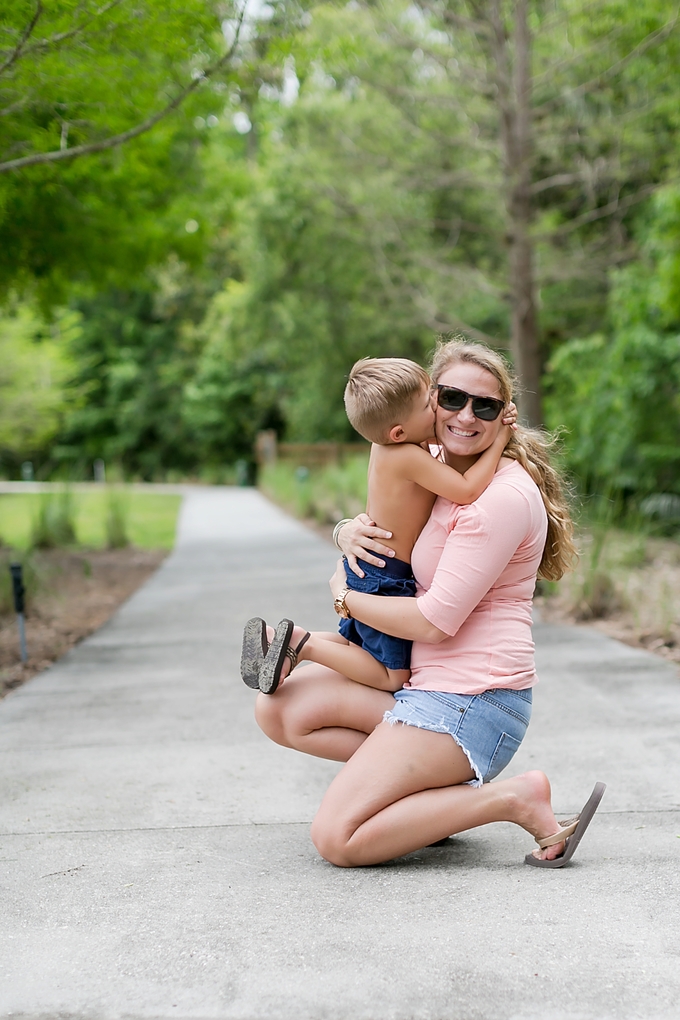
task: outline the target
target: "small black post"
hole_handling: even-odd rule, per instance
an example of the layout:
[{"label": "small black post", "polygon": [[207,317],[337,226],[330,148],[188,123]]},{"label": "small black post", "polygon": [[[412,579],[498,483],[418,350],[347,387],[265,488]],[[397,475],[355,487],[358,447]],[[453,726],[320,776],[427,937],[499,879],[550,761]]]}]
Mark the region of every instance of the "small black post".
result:
[{"label": "small black post", "polygon": [[19,632],[21,656],[21,660],[25,663],[28,659],[26,646],[24,614],[25,610],[25,587],[23,583],[22,570],[22,565],[19,563],[13,563],[9,565],[12,578],[14,606],[17,615]]}]

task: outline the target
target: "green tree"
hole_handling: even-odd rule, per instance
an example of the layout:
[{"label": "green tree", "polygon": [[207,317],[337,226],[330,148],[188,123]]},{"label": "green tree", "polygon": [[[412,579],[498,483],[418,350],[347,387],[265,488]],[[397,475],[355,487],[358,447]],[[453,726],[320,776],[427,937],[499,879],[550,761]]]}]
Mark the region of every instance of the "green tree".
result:
[{"label": "green tree", "polygon": [[645,226],[642,245],[644,258],[614,273],[609,308],[610,332],[564,343],[551,357],[546,378],[548,423],[567,427],[566,461],[584,491],[629,498],[655,493],[680,493],[680,272],[680,192],[676,187],[660,192],[652,205],[652,214]]},{"label": "green tree", "polygon": [[[169,248],[177,248],[184,259],[193,251],[182,225],[165,214],[180,192],[195,189],[198,183],[195,153],[201,137],[192,124],[195,116],[220,113],[232,53],[220,28],[220,20],[238,17],[232,4],[197,0],[142,0],[138,3],[55,0],[12,0],[3,6],[0,81],[0,296],[14,286],[36,288],[45,304],[62,301],[74,281],[127,284],[147,265],[161,261]],[[168,119],[180,107],[181,115]]]},{"label": "green tree", "polygon": [[69,381],[67,392],[79,396],[78,405],[67,415],[52,454],[55,462],[87,476],[93,459],[100,458],[118,464],[125,475],[150,480],[164,476],[166,470],[193,471],[200,457],[192,434],[186,430],[181,414],[181,392],[193,373],[198,351],[192,318],[199,319],[206,300],[180,263],[172,262],[156,277],[156,286],[101,294],[78,302],[83,325],[69,346],[76,368]]},{"label": "green tree", "polygon": [[80,331],[79,316],[73,312],[59,312],[48,325],[36,310],[25,304],[17,304],[0,317],[0,463],[5,471],[13,474],[21,461],[41,457],[54,440],[63,422],[67,408],[65,385],[74,367],[69,357],[69,346],[77,337]]},{"label": "green tree", "polygon": [[[409,289],[424,318],[456,328],[462,319],[502,341],[509,332],[514,360],[525,389],[524,410],[530,421],[541,420],[540,379],[548,338],[555,342],[566,336],[556,304],[571,303],[573,317],[602,314],[611,267],[634,255],[628,227],[634,207],[666,179],[674,148],[678,114],[669,97],[677,86],[678,46],[677,17],[664,0],[646,0],[641,6],[613,0],[596,5],[569,0],[548,6],[523,0],[422,0],[418,4],[352,5],[339,11],[328,4],[316,8],[305,39],[298,44],[302,89],[325,79],[327,92],[345,92],[349,86],[383,111],[387,100],[399,121],[403,147],[380,153],[393,171],[391,195],[417,195],[425,211],[419,244],[397,215],[393,246],[386,252],[377,230],[377,255],[394,287]],[[337,179],[363,162],[365,175],[375,167],[376,143],[347,132],[343,121],[346,154],[338,167]],[[538,304],[546,305],[547,336],[541,336]],[[344,215],[344,189],[340,185],[336,215]],[[317,133],[322,146],[332,128]]]}]

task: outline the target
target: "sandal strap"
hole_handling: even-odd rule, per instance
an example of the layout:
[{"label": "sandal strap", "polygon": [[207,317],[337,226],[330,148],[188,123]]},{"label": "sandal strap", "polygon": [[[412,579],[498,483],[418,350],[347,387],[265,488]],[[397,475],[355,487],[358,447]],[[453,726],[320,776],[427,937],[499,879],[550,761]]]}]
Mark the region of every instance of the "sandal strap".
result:
[{"label": "sandal strap", "polygon": [[299,654],[304,646],[311,636],[311,632],[306,632],[303,637],[295,648],[289,645],[286,649],[285,655],[288,657],[291,663],[290,669],[291,673],[298,663],[299,659]]},{"label": "sandal strap", "polygon": [[564,841],[568,836],[572,835],[578,824],[579,818],[578,816],[562,824],[557,832],[543,839],[537,841],[539,847],[543,849]]},{"label": "sandal strap", "polygon": [[291,663],[290,670],[292,671],[296,666],[298,662],[298,655],[297,650],[292,647],[293,646],[288,646],[285,655],[289,658]]}]

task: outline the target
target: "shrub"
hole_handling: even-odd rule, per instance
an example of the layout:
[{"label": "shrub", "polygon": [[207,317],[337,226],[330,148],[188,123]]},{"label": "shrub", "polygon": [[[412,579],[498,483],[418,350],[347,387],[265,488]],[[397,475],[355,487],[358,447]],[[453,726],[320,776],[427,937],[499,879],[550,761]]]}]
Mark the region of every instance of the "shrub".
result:
[{"label": "shrub", "polygon": [[46,549],[72,545],[76,543],[75,518],[72,492],[66,489],[54,493],[42,494],[38,504],[38,511],[32,523],[30,544],[32,548],[39,548]]},{"label": "shrub", "polygon": [[109,549],[122,548],[127,547],[130,543],[128,532],[129,501],[124,492],[113,487],[108,489],[106,515],[105,520],[106,544]]}]

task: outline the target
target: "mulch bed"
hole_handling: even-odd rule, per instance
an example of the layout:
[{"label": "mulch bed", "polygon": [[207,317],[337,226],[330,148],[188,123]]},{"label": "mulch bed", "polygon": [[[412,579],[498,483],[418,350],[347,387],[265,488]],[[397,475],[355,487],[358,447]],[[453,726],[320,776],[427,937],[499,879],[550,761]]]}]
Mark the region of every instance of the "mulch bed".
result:
[{"label": "mulch bed", "polygon": [[13,614],[0,616],[0,697],[50,665],[72,647],[103,624],[156,570],[168,552],[123,548],[125,549],[76,551],[55,550],[35,552],[33,562],[38,579],[38,592],[28,605],[26,619],[28,662],[24,664],[20,661],[19,642],[16,618]]}]

